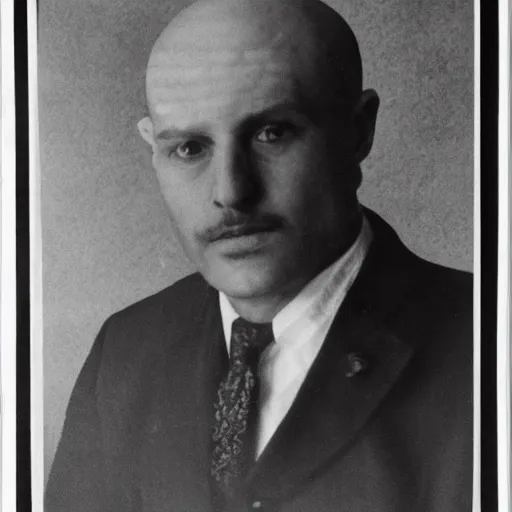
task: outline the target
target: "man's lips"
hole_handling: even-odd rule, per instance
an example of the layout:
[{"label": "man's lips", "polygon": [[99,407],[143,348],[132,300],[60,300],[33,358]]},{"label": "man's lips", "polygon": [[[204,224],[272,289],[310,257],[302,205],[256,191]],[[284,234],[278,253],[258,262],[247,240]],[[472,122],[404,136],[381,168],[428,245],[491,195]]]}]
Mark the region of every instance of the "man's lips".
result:
[{"label": "man's lips", "polygon": [[214,242],[244,237],[246,236],[276,231],[277,227],[275,224],[261,223],[262,224],[257,223],[255,224],[249,224],[233,226],[228,228],[224,228],[213,234],[210,238],[210,242]]},{"label": "man's lips", "polygon": [[277,215],[265,213],[252,216],[231,214],[227,215],[221,220],[213,226],[203,231],[200,237],[205,245],[212,243],[231,240],[234,242],[238,239],[241,241],[247,238],[271,233],[283,228],[285,224],[283,220]]}]

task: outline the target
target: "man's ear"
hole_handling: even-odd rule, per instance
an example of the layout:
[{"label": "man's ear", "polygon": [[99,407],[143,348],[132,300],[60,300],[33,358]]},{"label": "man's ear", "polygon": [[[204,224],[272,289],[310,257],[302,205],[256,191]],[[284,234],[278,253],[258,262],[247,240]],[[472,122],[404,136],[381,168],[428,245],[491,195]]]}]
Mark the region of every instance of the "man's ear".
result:
[{"label": "man's ear", "polygon": [[372,89],[364,90],[354,110],[354,118],[358,135],[355,156],[358,163],[361,163],[369,154],[373,144],[377,115],[380,101],[376,91]]},{"label": "man's ear", "polygon": [[150,117],[146,116],[139,121],[137,125],[140,135],[153,149],[154,145],[154,135],[153,124]]}]

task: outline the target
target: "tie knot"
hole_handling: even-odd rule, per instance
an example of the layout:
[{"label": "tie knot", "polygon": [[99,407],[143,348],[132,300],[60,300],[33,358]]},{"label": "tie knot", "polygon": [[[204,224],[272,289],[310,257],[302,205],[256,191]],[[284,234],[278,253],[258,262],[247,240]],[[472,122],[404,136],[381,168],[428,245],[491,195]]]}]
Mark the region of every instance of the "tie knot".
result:
[{"label": "tie knot", "polygon": [[230,356],[232,363],[237,362],[248,364],[259,360],[260,355],[273,340],[272,323],[252,323],[240,317],[235,320],[232,325]]}]

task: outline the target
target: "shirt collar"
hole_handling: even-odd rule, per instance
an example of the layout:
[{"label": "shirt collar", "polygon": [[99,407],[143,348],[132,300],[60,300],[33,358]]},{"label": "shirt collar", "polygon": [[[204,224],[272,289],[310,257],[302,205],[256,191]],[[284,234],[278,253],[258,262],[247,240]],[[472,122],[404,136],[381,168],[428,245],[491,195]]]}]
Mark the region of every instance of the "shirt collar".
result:
[{"label": "shirt collar", "polygon": [[[366,255],[372,239],[372,231],[368,220],[363,216],[361,231],[353,244],[342,256],[318,275],[303,288],[296,297],[281,310],[272,321],[272,326],[275,339],[278,344],[286,344],[293,343],[295,337],[286,335],[296,331],[289,328],[300,320],[303,327],[316,324],[323,318],[328,318],[334,315],[357,274]],[[226,342],[229,350],[231,334],[231,328],[233,321],[239,317],[224,292],[219,292],[219,298],[222,321]],[[337,292],[342,292],[340,297]]]}]

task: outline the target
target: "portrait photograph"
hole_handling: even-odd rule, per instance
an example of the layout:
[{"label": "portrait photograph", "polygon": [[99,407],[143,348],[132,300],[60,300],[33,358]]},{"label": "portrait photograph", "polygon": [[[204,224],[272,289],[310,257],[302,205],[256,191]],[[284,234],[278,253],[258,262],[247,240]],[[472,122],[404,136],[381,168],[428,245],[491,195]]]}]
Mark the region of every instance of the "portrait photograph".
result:
[{"label": "portrait photograph", "polygon": [[474,366],[475,34],[474,3],[469,0],[159,0],[40,0],[38,4],[38,98],[42,259],[45,512],[232,512],[258,510],[278,512],[436,512],[473,510],[474,452]]}]

